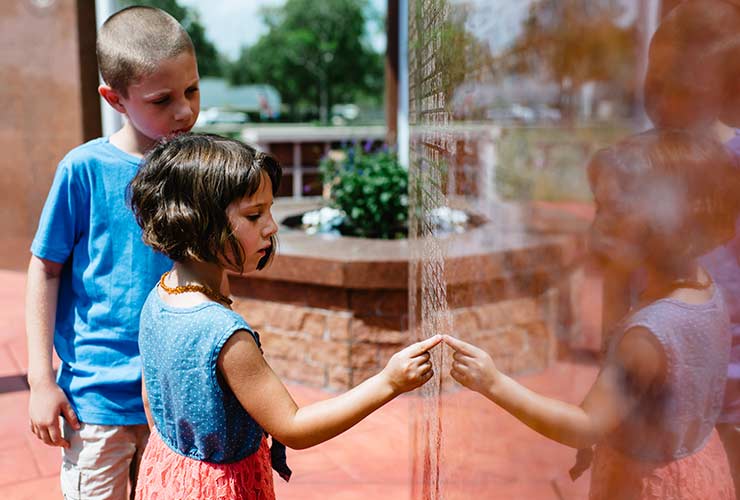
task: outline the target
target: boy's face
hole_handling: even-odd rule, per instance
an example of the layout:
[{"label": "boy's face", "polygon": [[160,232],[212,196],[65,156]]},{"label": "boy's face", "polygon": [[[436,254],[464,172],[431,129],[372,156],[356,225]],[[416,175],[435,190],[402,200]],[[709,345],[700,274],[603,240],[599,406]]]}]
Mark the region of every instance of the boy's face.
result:
[{"label": "boy's face", "polygon": [[271,214],[271,208],[273,203],[272,184],[267,175],[263,175],[262,181],[257,191],[252,196],[234,200],[225,210],[234,235],[243,248],[245,260],[243,264],[244,272],[250,272],[256,270],[260,261],[265,257],[268,248],[272,246],[271,237],[277,233],[278,227]]},{"label": "boy's face", "polygon": [[152,141],[160,140],[160,138],[190,131],[198,117],[200,106],[199,78],[195,56],[189,52],[184,52],[174,57],[161,61],[158,68],[152,73],[129,85],[127,97],[119,96],[119,103],[137,133]]}]

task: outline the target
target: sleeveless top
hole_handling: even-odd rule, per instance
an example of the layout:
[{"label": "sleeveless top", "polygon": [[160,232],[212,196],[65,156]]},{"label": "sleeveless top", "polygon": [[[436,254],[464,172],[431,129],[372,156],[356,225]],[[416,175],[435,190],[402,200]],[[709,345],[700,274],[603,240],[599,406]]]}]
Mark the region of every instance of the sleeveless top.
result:
[{"label": "sleeveless top", "polygon": [[647,329],[663,348],[667,365],[666,378],[660,386],[649,389],[625,420],[606,438],[609,445],[628,456],[639,460],[659,462],[680,459],[700,450],[706,443],[721,411],[730,344],[729,319],[719,287],[715,286],[712,298],[703,304],[691,304],[669,298],[657,300],[632,314],[619,325],[607,353],[607,363],[615,360],[617,344],[630,328],[641,327]]},{"label": "sleeveless top", "polygon": [[[727,382],[723,409],[717,422],[735,424],[740,423],[740,264],[737,260],[740,256],[740,217],[735,223],[735,237],[726,244],[715,249],[700,259],[700,263],[709,273],[714,281],[721,289],[725,298],[730,318],[732,341],[731,353],[727,373]],[[737,168],[740,168],[740,128],[732,139],[724,144],[735,156]]]},{"label": "sleeveless top", "polygon": [[156,286],[149,295],[142,310],[139,341],[145,382],[152,418],[164,443],[174,451],[189,458],[214,463],[230,463],[238,461],[256,452],[259,448],[265,432],[244,409],[232,391],[217,373],[217,358],[226,341],[238,330],[245,330],[251,334],[259,347],[259,338],[239,314],[212,301],[186,308],[171,307],[161,299]]}]

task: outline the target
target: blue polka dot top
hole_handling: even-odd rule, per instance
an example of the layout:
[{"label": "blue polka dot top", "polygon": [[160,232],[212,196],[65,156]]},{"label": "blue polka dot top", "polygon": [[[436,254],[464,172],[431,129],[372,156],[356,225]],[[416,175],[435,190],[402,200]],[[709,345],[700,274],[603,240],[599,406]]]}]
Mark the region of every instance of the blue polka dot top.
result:
[{"label": "blue polka dot top", "polygon": [[186,308],[171,307],[163,302],[155,288],[149,295],[142,310],[139,340],[145,383],[154,424],[163,441],[177,453],[198,460],[217,463],[229,463],[238,461],[258,451],[264,432],[243,408],[232,391],[217,374],[217,358],[226,341],[237,331],[245,330],[251,333],[259,346],[259,338],[240,315],[217,303],[209,302]]}]

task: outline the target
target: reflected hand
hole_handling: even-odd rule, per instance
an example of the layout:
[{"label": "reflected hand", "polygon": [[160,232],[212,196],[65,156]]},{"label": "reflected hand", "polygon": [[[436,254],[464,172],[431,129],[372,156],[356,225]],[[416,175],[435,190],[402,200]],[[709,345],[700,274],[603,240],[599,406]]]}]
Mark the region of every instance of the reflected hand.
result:
[{"label": "reflected hand", "polygon": [[381,374],[385,376],[395,395],[413,390],[430,380],[434,374],[429,351],[431,349],[442,341],[442,336],[438,335],[415,343],[396,353],[391,357]]},{"label": "reflected hand", "polygon": [[491,393],[502,373],[496,367],[490,355],[482,349],[451,336],[445,335],[443,341],[454,350],[450,374],[460,384],[474,391],[485,395]]},{"label": "reflected hand", "polygon": [[69,448],[69,442],[62,437],[59,415],[67,420],[74,429],[79,429],[80,425],[77,417],[64,392],[55,382],[51,382],[32,387],[30,392],[29,413],[31,424],[31,430],[41,441],[50,446],[59,446]]}]

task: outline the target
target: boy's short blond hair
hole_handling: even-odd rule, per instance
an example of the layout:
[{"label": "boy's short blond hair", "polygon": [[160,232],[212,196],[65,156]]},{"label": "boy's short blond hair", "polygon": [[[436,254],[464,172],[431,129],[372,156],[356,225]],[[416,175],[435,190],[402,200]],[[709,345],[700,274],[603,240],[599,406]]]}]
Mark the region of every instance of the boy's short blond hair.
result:
[{"label": "boy's short blond hair", "polygon": [[103,81],[126,98],[129,85],[152,73],[161,61],[175,57],[185,52],[195,53],[192,42],[187,32],[177,20],[167,13],[157,8],[141,6],[133,6],[121,10],[109,17],[100,28],[97,37],[96,48],[99,67]]}]

